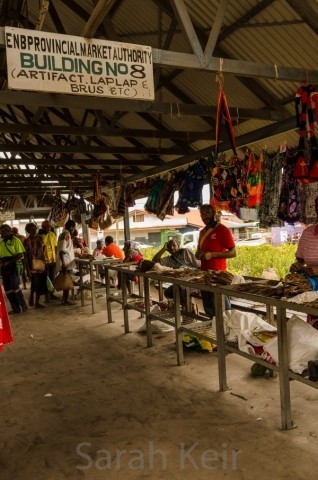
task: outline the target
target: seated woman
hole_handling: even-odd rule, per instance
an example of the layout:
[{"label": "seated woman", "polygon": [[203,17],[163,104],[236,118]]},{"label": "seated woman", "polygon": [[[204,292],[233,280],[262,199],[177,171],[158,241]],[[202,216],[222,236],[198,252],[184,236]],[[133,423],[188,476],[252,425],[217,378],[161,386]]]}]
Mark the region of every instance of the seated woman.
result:
[{"label": "seated woman", "polygon": [[[124,244],[123,251],[125,255],[123,262],[123,263],[128,262],[138,262],[142,260],[143,256],[138,247],[137,243],[131,240],[128,240],[124,242]],[[138,284],[138,277],[132,273],[127,276],[127,282],[126,282],[128,293],[131,293],[131,280]],[[118,288],[121,288],[121,279],[119,275],[118,284]]]}]

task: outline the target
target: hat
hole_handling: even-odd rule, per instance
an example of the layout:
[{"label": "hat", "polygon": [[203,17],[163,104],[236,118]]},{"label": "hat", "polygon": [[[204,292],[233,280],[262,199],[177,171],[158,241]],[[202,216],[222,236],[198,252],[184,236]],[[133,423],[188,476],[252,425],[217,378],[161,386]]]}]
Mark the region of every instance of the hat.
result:
[{"label": "hat", "polygon": [[46,220],[42,222],[42,228],[46,228],[50,229],[51,227],[51,223],[47,220]]}]

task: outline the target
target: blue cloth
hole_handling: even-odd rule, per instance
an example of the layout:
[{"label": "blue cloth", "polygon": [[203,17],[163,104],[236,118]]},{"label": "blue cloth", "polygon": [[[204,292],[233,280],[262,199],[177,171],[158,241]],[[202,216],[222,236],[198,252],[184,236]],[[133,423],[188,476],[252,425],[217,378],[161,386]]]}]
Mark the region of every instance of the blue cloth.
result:
[{"label": "blue cloth", "polygon": [[310,281],[312,288],[313,291],[318,291],[318,276],[310,276],[306,274],[305,273],[306,278]]}]

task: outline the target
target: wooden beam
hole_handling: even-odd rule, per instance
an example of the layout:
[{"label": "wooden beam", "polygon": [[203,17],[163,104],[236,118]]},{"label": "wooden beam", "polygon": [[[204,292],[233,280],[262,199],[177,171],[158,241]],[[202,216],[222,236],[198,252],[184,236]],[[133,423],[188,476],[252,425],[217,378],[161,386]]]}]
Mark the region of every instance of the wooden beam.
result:
[{"label": "wooden beam", "polygon": [[[306,77],[306,69],[289,66],[259,63],[233,59],[223,58],[223,72],[245,77],[253,77],[266,78],[278,80],[297,82],[303,82]],[[202,66],[197,56],[193,54],[163,50],[159,49],[153,49],[153,63],[162,66],[171,66],[176,68],[198,70],[203,70],[211,72],[218,72],[221,58],[214,57],[210,60],[209,64]],[[310,80],[314,82],[318,81],[318,70],[311,70]],[[0,46],[4,46],[4,27],[0,27]],[[88,97],[94,99],[98,102],[102,99],[98,97]],[[74,103],[79,102],[78,96],[74,96]],[[91,108],[98,108],[97,106]]]},{"label": "wooden beam", "polygon": [[245,26],[245,24],[265,10],[265,9],[277,0],[260,0],[251,8],[243,15],[240,17],[233,23],[224,29],[223,29],[218,38],[217,43],[218,44],[223,40],[224,40],[231,35],[240,28]]},{"label": "wooden beam", "polygon": [[149,166],[153,166],[158,165],[159,162],[150,158],[146,158],[135,160],[125,159],[121,160],[115,159],[86,158],[67,158],[63,157],[59,158],[55,158],[43,156],[42,158],[38,158],[31,156],[26,158],[23,155],[21,159],[14,158],[6,159],[0,159],[0,165],[18,165],[53,166],[84,166],[88,167],[94,165],[101,167],[116,166],[118,167],[119,164],[123,167]]},{"label": "wooden beam", "polygon": [[[317,5],[314,5],[314,2],[306,0],[303,0],[300,2],[296,0],[287,0],[287,2],[300,17],[306,22],[316,35],[318,34],[318,22]],[[312,81],[311,72],[310,73],[310,81]]]},{"label": "wooden beam", "polygon": [[223,22],[226,10],[228,6],[229,0],[221,0],[209,37],[206,45],[204,53],[205,57],[205,65],[208,65],[210,60],[212,57],[218,38]]},{"label": "wooden beam", "polygon": [[93,11],[82,32],[81,36],[88,38],[92,38],[96,32],[99,26],[103,21],[106,16],[107,16],[115,1],[116,0],[99,0]]},{"label": "wooden beam", "polygon": [[[243,147],[256,142],[267,138],[276,135],[289,131],[292,131],[296,129],[295,122],[295,116],[288,119],[251,132],[240,136],[236,137],[236,142],[237,148]],[[141,174],[134,175],[125,179],[127,183],[133,182],[148,177],[155,176],[175,168],[178,168],[186,165],[193,161],[201,158],[202,157],[211,155],[213,148],[209,147],[177,159],[168,163],[164,166],[160,166],[147,170]],[[229,141],[219,144],[219,153],[227,151],[231,149],[231,145]]]},{"label": "wooden beam", "polygon": [[[103,153],[116,154],[153,155],[185,155],[190,152],[188,148],[184,148],[182,149],[178,147],[164,148],[136,147],[99,146],[83,145],[38,145],[32,144],[20,145],[9,143],[0,144],[0,152],[21,153],[19,152],[50,153],[77,153],[77,152],[94,154]],[[119,159],[117,163],[120,163]]]},{"label": "wooden beam", "polygon": [[[45,175],[50,175],[61,176],[62,179],[66,175],[70,175],[74,177],[74,178],[79,175],[83,176],[86,175],[91,175],[98,172],[102,175],[118,175],[123,174],[132,173],[133,169],[121,169],[123,168],[105,170],[101,169],[92,169],[88,168],[84,169],[67,169],[49,167],[45,169],[34,169],[30,170],[24,169],[5,169],[7,168],[0,169],[0,178],[2,182],[6,178],[2,175],[17,176],[21,176],[27,178],[32,175],[43,176],[43,180],[50,180],[50,178],[46,178]],[[54,179],[60,179],[55,177]],[[1,195],[1,189],[0,191],[0,197]]]},{"label": "wooden beam", "polygon": [[203,68],[205,65],[205,57],[200,43],[192,23],[190,16],[183,0],[171,0],[171,4],[175,13],[175,15],[178,20],[180,26],[193,51],[201,65]]},{"label": "wooden beam", "polygon": [[[305,78],[306,69],[294,67],[260,63],[223,58],[223,73],[227,73],[240,76],[264,78],[275,80],[280,80],[296,82],[303,82]],[[198,70],[203,70],[203,68],[196,56],[191,54],[153,49],[154,62],[160,66],[171,66],[184,69]],[[215,72],[219,71],[220,62],[220,58],[212,57],[209,63],[204,69],[205,71]],[[318,81],[318,70],[311,71],[311,81]]]},{"label": "wooden beam", "polygon": [[[62,94],[24,92],[4,90],[0,92],[0,105],[27,105],[48,107],[55,108],[68,108],[97,109],[101,110],[110,108],[117,110],[144,113],[152,113],[169,115],[172,117],[183,115],[187,116],[189,115],[206,117],[205,116],[214,118],[217,112],[217,107],[206,105],[198,105],[194,104],[173,102],[169,103],[165,102],[154,102],[134,100],[122,100],[94,97],[76,97],[72,95]],[[234,106],[230,108],[230,114],[235,117],[239,112],[239,117],[244,119],[279,120],[284,120],[283,114],[279,111],[267,108],[263,109],[259,109],[237,108]],[[95,130],[102,133],[104,127],[96,127]],[[106,133],[108,128],[105,128]]]}]

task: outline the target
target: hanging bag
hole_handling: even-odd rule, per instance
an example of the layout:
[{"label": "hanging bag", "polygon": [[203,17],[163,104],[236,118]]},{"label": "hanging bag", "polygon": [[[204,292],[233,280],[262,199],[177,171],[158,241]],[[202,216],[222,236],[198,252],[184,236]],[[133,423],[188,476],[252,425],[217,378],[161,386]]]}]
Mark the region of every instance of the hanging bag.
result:
[{"label": "hanging bag", "polygon": [[73,288],[74,284],[71,275],[67,273],[60,272],[57,276],[54,281],[54,286],[57,291],[64,290],[69,290]]},{"label": "hanging bag", "polygon": [[59,192],[57,191],[56,191],[52,201],[51,216],[55,222],[55,223],[60,222],[64,222],[67,217],[69,213],[67,209],[63,203]]},{"label": "hanging bag", "polygon": [[31,269],[34,271],[39,272],[44,272],[46,267],[44,260],[35,258],[33,258],[32,261]]}]

